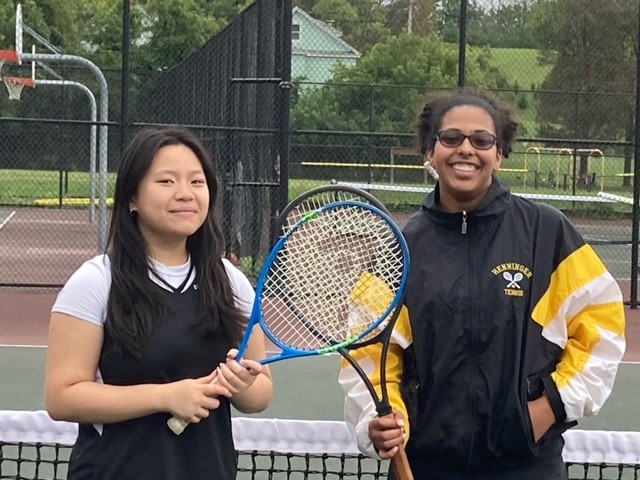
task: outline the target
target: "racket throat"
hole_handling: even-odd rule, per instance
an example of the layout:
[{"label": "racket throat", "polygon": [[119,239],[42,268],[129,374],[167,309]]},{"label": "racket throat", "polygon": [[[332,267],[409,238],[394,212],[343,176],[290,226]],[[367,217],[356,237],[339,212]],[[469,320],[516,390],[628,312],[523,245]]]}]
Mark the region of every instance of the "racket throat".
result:
[{"label": "racket throat", "polygon": [[380,401],[381,402],[376,402],[376,411],[379,417],[383,417],[392,414],[392,408],[388,403]]}]

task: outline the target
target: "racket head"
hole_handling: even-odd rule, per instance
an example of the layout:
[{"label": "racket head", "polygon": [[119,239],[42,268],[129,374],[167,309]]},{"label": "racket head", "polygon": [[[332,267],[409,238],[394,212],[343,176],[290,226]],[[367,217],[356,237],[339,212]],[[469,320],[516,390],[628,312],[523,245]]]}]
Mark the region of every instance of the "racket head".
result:
[{"label": "racket head", "polygon": [[409,255],[404,237],[389,215],[372,205],[355,201],[340,201],[327,204],[304,215],[280,237],[266,261],[257,282],[253,316],[257,317],[262,329],[270,340],[283,350],[285,356],[298,356],[334,352],[370,334],[399,304],[408,275]]},{"label": "racket head", "polygon": [[285,207],[277,218],[274,224],[272,246],[277,242],[280,235],[296,224],[306,213],[319,209],[328,204],[343,201],[355,201],[372,205],[390,216],[385,206],[373,195],[361,189],[349,186],[331,185],[325,185],[308,190],[295,198]]}]

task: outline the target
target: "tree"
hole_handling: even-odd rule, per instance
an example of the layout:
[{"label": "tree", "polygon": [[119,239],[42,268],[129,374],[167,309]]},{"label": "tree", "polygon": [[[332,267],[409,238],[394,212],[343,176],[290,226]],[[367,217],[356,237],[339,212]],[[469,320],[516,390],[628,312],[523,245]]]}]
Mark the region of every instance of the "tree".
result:
[{"label": "tree", "polygon": [[[173,66],[235,19],[252,0],[131,0],[131,63],[134,68],[163,68]],[[119,68],[121,64],[122,38],[122,1],[104,0],[22,0],[24,22],[64,53],[87,57],[103,69]],[[0,2],[0,39],[3,49],[12,48],[14,43],[15,11],[14,1]],[[24,47],[27,51],[33,41],[26,32],[24,38]]]},{"label": "tree", "polygon": [[15,8],[12,2],[5,1],[5,2],[0,3],[0,49],[5,50],[9,50],[15,46]]},{"label": "tree", "polygon": [[[460,0],[441,0],[438,13],[440,28],[440,34],[445,41],[452,43],[457,43],[459,39],[460,23]],[[477,0],[469,0],[467,7],[467,44],[479,46],[488,44],[488,37],[489,29],[483,27],[487,22],[485,13]]]},{"label": "tree", "polygon": [[387,25],[385,0],[294,0],[294,4],[318,19],[331,24],[341,32],[345,41],[361,52],[366,52],[374,45],[385,40],[391,33]]},{"label": "tree", "polygon": [[535,42],[533,32],[533,21],[535,5],[532,6],[530,0],[520,0],[519,2],[507,3],[489,11],[487,16],[489,21],[489,44],[493,47],[516,48],[535,48]]},{"label": "tree", "polygon": [[412,33],[421,36],[433,35],[437,33],[437,2],[434,0],[396,0],[386,4],[387,16],[387,24],[392,33],[396,35],[405,32]]},{"label": "tree", "polygon": [[[487,1],[469,0],[467,11],[467,41],[469,45],[511,48],[534,48],[533,25],[533,13],[536,8],[537,0],[521,0],[492,2],[487,6]],[[440,30],[443,39],[450,42],[457,42],[459,37],[460,0],[443,0],[440,4],[438,11]]]},{"label": "tree", "polygon": [[[238,1],[232,0],[139,0],[132,3],[131,14],[131,34],[132,42],[131,51],[132,65],[138,68],[163,68],[170,67],[178,63],[187,55],[201,46],[234,19],[250,1]],[[92,0],[93,9],[86,9],[86,20],[83,32],[88,52],[96,62],[103,66],[117,67],[120,63],[122,36],[122,3],[109,0]]]},{"label": "tree", "polygon": [[[76,48],[81,42],[80,23],[83,7],[82,1],[75,2],[68,0],[22,0],[24,22],[54,44],[64,48]],[[7,50],[15,49],[15,30],[16,22],[15,15],[17,2],[6,0],[0,3],[0,49]],[[23,37],[25,51],[30,51],[30,38],[26,32]]]},{"label": "tree", "polygon": [[[634,138],[633,101],[636,55],[637,33],[638,4],[627,0],[615,0],[604,2],[593,2],[586,0],[565,0],[561,1],[545,0],[538,11],[535,23],[535,36],[544,49],[544,58],[554,66],[540,89],[550,93],[539,93],[538,117],[540,122],[540,136],[547,137],[599,140],[625,140],[632,143]],[[625,172],[631,172],[631,150],[625,151]],[[582,158],[581,171],[586,169],[586,159]]]},{"label": "tree", "polygon": [[[369,53],[361,58],[356,67],[350,68],[338,64],[332,83],[321,88],[307,92],[300,96],[293,113],[293,125],[298,129],[397,132],[406,133],[411,132],[426,89],[444,89],[456,85],[458,62],[456,45],[447,44],[434,36],[424,37],[404,34],[374,46]],[[505,80],[497,70],[491,67],[482,50],[472,48],[467,58],[467,78],[470,85],[494,89],[498,83],[504,84]]]}]

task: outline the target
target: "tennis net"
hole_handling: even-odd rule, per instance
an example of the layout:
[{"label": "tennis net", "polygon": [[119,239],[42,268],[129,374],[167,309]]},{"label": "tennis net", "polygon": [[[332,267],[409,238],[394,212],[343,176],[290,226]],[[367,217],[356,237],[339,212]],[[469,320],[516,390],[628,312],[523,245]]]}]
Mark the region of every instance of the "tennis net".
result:
[{"label": "tennis net", "polygon": [[[373,480],[386,478],[387,463],[360,455],[343,422],[247,418],[233,418],[234,443],[238,452],[238,480],[256,479],[283,480],[355,479]],[[65,480],[70,450],[77,433],[76,424],[52,421],[44,411],[0,411],[0,479],[23,480]],[[570,479],[640,479],[640,432],[616,432],[571,430],[565,433],[566,445],[563,453]]]}]

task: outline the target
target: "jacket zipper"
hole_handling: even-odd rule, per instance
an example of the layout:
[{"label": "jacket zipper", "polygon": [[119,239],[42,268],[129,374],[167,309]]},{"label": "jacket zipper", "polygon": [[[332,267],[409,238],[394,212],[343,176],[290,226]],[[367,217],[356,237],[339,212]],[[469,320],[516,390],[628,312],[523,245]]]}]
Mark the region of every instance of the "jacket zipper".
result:
[{"label": "jacket zipper", "polygon": [[[474,275],[472,246],[471,242],[467,239],[467,261],[469,278],[468,293],[469,298],[470,342],[470,346],[471,365],[478,365],[476,346],[476,330],[475,305],[474,298],[470,293],[474,291],[472,281]],[[474,383],[473,375],[468,384],[469,403],[468,418],[467,426],[470,438],[468,445],[468,452],[467,469],[473,468],[473,455],[475,448],[475,441],[473,433],[475,424],[473,418],[476,408],[476,403]],[[462,211],[462,217],[461,234],[466,235],[468,226],[467,221],[467,211]]]}]

